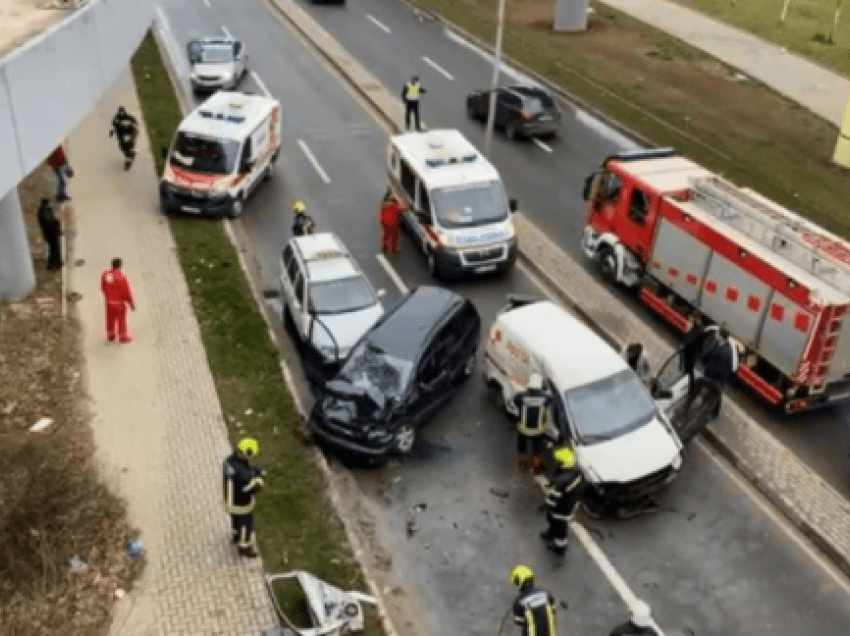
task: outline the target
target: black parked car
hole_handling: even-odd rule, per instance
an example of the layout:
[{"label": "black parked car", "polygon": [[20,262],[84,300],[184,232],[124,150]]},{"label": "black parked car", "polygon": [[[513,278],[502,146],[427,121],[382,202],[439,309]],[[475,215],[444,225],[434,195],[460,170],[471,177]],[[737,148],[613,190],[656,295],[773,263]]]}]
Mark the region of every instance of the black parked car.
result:
[{"label": "black parked car", "polygon": [[426,421],[451,398],[462,382],[474,373],[481,326],[479,314],[471,302],[444,288],[422,286],[411,290],[394,308],[387,312],[355,346],[335,378],[319,389],[309,425],[316,437],[344,450],[371,457],[379,457],[394,453],[406,454],[413,448],[417,427]]},{"label": "black parked car", "polygon": [[[545,90],[535,87],[518,85],[497,89],[494,126],[503,128],[506,136],[511,139],[522,137],[539,137],[554,136],[561,127],[561,114],[553,99]],[[467,97],[467,114],[472,119],[487,120],[492,90],[474,92]]]}]

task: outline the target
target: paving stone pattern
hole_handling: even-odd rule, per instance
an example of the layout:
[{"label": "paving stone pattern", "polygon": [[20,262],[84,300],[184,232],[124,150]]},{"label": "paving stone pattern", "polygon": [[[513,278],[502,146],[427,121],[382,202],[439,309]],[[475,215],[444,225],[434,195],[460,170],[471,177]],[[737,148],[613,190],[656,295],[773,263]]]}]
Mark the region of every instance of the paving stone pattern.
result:
[{"label": "paving stone pattern", "polygon": [[[725,398],[720,418],[709,425],[706,434],[729,460],[799,528],[813,540],[846,572],[850,573],[850,504],[787,448],[747,415],[737,404]],[[669,357],[674,349],[643,322],[622,317],[622,305],[612,292],[577,265],[575,261],[521,214],[514,216],[522,256],[537,273],[562,292],[579,313],[621,346],[631,342],[642,342],[653,369]]]}]

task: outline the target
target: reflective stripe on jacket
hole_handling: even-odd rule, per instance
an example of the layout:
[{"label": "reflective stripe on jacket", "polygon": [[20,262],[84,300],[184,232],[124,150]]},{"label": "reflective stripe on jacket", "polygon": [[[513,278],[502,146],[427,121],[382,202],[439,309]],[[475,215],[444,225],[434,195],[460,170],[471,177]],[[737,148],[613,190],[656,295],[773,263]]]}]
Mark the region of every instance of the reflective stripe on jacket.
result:
[{"label": "reflective stripe on jacket", "polygon": [[233,515],[239,515],[250,514],[253,510],[255,503],[254,494],[263,487],[264,481],[259,475],[257,469],[233,452],[225,461],[223,465],[223,479],[226,513]]},{"label": "reflective stripe on jacket", "polygon": [[550,515],[558,520],[567,520],[571,518],[577,505],[581,499],[586,483],[580,468],[575,467],[570,469],[558,469],[553,478],[545,502]]},{"label": "reflective stripe on jacket", "polygon": [[523,628],[523,636],[557,636],[556,628],[554,599],[550,593],[528,585],[527,589],[523,589],[514,604],[513,612],[515,623]]},{"label": "reflective stripe on jacket", "polygon": [[552,399],[548,392],[541,389],[530,389],[522,393],[517,394],[514,398],[514,402],[521,412],[518,424],[518,431],[522,434],[530,436],[537,436],[546,432],[546,414]]}]

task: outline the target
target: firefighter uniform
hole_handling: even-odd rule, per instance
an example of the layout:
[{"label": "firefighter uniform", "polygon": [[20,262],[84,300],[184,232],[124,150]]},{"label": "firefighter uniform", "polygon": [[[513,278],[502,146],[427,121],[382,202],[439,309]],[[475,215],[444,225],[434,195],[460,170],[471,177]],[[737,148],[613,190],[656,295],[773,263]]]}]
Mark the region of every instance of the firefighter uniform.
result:
[{"label": "firefighter uniform", "polygon": [[382,250],[393,253],[397,251],[397,245],[400,219],[403,208],[401,203],[388,192],[380,208],[380,220],[382,231]]},{"label": "firefighter uniform", "polygon": [[264,485],[263,476],[264,470],[250,464],[249,459],[258,453],[258,444],[255,439],[247,438],[239,442],[237,449],[223,463],[223,480],[226,511],[231,517],[233,542],[237,544],[241,555],[249,557],[257,557],[253,515],[255,495]]},{"label": "firefighter uniform", "polygon": [[401,95],[405,105],[405,118],[406,130],[410,129],[411,118],[413,118],[417,131],[421,131],[421,126],[419,108],[420,95],[426,92],[421,86],[418,77],[414,76],[405,84]]},{"label": "firefighter uniform", "polygon": [[562,555],[566,552],[568,545],[569,521],[571,521],[582,496],[586,483],[582,472],[576,465],[575,456],[569,448],[563,447],[554,451],[553,455],[557,463],[556,469],[550,484],[545,502],[547,510],[548,529],[541,534],[541,538],[547,541],[547,547],[557,554]]},{"label": "firefighter uniform", "polygon": [[121,259],[113,259],[112,268],[104,272],[101,276],[101,289],[105,299],[106,319],[106,337],[108,341],[114,341],[117,333],[118,338],[121,343],[129,343],[133,339],[128,335],[126,315],[127,306],[134,308],[134,302],[131,290],[127,279],[121,270]]},{"label": "firefighter uniform", "polygon": [[306,206],[302,201],[297,200],[292,203],[292,210],[295,215],[292,230],[293,236],[305,236],[313,233],[314,223],[311,217],[306,214]]},{"label": "firefighter uniform", "polygon": [[138,121],[133,116],[129,115],[123,107],[119,107],[117,112],[112,121],[112,129],[109,135],[111,138],[114,134],[117,138],[119,148],[125,157],[125,170],[129,170],[136,155],[135,147],[136,139],[138,135]]},{"label": "firefighter uniform", "polygon": [[537,456],[542,450],[544,435],[547,429],[547,411],[552,401],[551,395],[542,388],[542,378],[536,374],[531,374],[528,383],[528,389],[524,392],[517,394],[514,398],[514,403],[519,410],[519,418],[517,426],[518,436],[517,440],[519,453]]},{"label": "firefighter uniform", "polygon": [[519,593],[513,605],[513,613],[514,623],[521,627],[523,636],[557,636],[555,616],[556,612],[555,601],[550,592],[534,587],[533,572],[526,566],[518,565],[512,569],[510,576],[511,582],[519,588]]}]

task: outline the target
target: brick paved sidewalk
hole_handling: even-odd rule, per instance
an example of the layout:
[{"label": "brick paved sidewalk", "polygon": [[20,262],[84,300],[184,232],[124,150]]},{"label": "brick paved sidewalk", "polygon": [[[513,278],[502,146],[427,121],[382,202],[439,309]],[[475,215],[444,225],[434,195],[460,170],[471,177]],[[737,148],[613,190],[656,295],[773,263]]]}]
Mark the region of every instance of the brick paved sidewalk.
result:
[{"label": "brick paved sidewalk", "polygon": [[778,92],[795,101],[816,114],[838,126],[850,91],[850,82],[847,77],[805,57],[787,51],[782,47],[750,33],[668,0],[600,0],[605,4],[673,36],[699,49],[771,87]]},{"label": "brick paved sidewalk", "polygon": [[[743,474],[846,572],[850,574],[850,504],[815,472],[807,467],[796,455],[750,418],[732,400],[724,400],[720,418],[708,426],[708,433],[724,453]],[[672,353],[673,348],[646,324],[622,312],[622,305],[613,292],[596,281],[542,232],[527,221],[521,213],[513,216],[516,226],[522,255],[543,278],[560,290],[575,310],[621,346],[631,342],[643,343],[652,368],[656,370]]]},{"label": "brick paved sidewalk", "polygon": [[[129,502],[131,521],[140,528],[149,561],[138,588],[119,602],[111,634],[133,636],[226,635],[257,635],[276,623],[264,586],[261,561],[241,561],[229,540],[229,520],[222,509],[221,462],[230,451],[220,406],[168,224],[159,211],[157,181],[145,131],[139,137],[138,157],[132,169],[126,173],[115,140],[108,137],[111,118],[120,104],[141,121],[141,111],[129,69],[69,138],[68,153],[76,174],[69,185],[76,226],[73,258],[85,261],[73,269],[72,289],[83,296],[76,306],[83,326],[88,385],[91,396],[98,456]],[[131,345],[106,344],[103,334],[103,304],[99,289],[99,275],[116,255],[121,257],[136,298],[137,311],[129,313],[130,331],[135,339]]]}]

